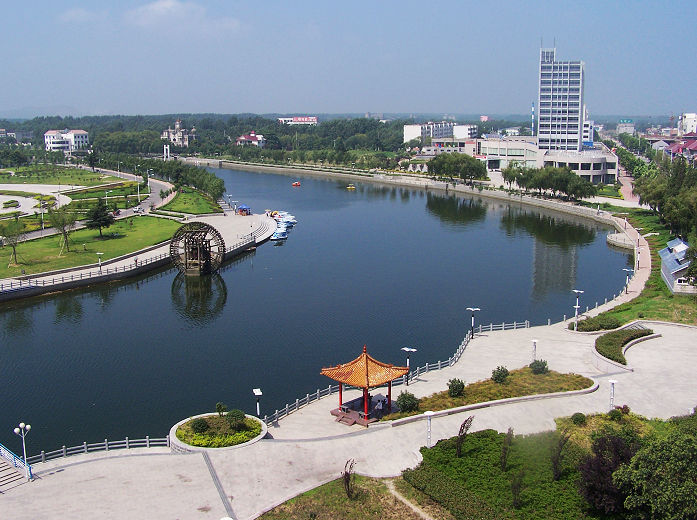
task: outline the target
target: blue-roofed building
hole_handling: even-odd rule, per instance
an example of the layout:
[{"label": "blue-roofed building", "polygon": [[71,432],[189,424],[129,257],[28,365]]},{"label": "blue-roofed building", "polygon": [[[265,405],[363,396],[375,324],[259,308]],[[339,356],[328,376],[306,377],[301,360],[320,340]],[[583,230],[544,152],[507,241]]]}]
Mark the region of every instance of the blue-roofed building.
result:
[{"label": "blue-roofed building", "polygon": [[687,294],[697,294],[697,286],[691,285],[685,273],[691,262],[685,258],[685,254],[689,247],[687,243],[678,238],[668,242],[667,247],[659,251],[659,255],[661,259],[661,273],[664,281],[672,293]]}]

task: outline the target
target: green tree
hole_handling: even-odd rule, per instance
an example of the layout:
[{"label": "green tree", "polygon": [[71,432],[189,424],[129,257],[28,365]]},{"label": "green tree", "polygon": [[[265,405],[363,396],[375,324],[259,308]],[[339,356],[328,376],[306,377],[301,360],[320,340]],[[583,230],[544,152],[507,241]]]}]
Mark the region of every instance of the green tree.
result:
[{"label": "green tree", "polygon": [[114,223],[115,219],[112,213],[110,213],[104,200],[104,199],[99,198],[96,206],[90,209],[87,213],[85,225],[88,229],[98,229],[100,234],[100,238],[103,237],[102,232],[102,228],[108,228]]},{"label": "green tree", "polygon": [[1,225],[0,226],[0,233],[4,238],[4,244],[5,244],[12,248],[12,256],[11,260],[14,260],[14,264],[18,263],[16,250],[19,243],[25,239],[25,227],[23,221],[22,223],[16,215],[15,218]]},{"label": "green tree", "polygon": [[665,438],[656,438],[651,440],[637,452],[628,465],[622,466],[613,474],[613,480],[616,486],[627,495],[624,505],[636,518],[647,519],[661,518],[667,520],[691,520],[697,518],[697,439],[692,435],[679,432],[673,432]]},{"label": "green tree", "polygon": [[64,207],[59,208],[49,208],[47,215],[49,221],[52,227],[53,227],[61,233],[67,251],[69,252],[69,234],[74,229],[76,221],[76,216],[73,212],[69,211]]},{"label": "green tree", "polygon": [[88,164],[92,169],[94,172],[95,168],[95,167],[98,162],[98,158],[96,152],[91,152],[93,153],[89,153],[87,158]]}]

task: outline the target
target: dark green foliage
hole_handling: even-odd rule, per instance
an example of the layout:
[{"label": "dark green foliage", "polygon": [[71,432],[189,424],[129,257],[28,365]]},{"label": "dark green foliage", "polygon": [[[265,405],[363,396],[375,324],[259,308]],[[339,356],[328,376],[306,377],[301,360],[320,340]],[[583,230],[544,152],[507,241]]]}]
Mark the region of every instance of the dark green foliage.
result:
[{"label": "dark green foliage", "polygon": [[646,519],[691,520],[697,518],[697,440],[694,435],[675,431],[664,437],[656,437],[649,441],[636,454],[628,465],[622,466],[613,474],[613,481],[618,488],[627,495],[624,505],[636,518]]},{"label": "dark green foliage", "polygon": [[491,379],[495,382],[501,384],[505,383],[509,375],[509,372],[507,368],[503,366],[499,366],[492,371]]},{"label": "dark green foliage", "polygon": [[221,418],[227,410],[227,406],[223,403],[222,402],[218,402],[217,404],[216,402],[216,411]]},{"label": "dark green foliage", "polygon": [[556,436],[556,438],[552,444],[550,458],[552,469],[553,480],[558,481],[562,475],[562,460],[564,453],[564,449],[567,443],[570,438],[570,434],[566,432],[562,432]]},{"label": "dark green foliage", "polygon": [[615,408],[615,409],[610,410],[610,412],[608,412],[608,418],[613,421],[618,422],[622,421],[623,417],[621,410]]},{"label": "dark green foliage", "polygon": [[106,205],[105,200],[100,198],[98,200],[96,206],[87,211],[85,226],[89,229],[98,229],[99,231],[100,237],[102,237],[102,228],[108,228],[114,223],[115,219],[112,213],[111,214]]},{"label": "dark green foliage", "polygon": [[626,360],[622,352],[623,347],[632,340],[653,334],[653,330],[649,329],[622,329],[604,334],[596,339],[595,346],[598,353],[607,358],[620,363],[626,365]]},{"label": "dark green foliage", "polygon": [[232,430],[239,430],[243,428],[244,424],[245,414],[242,410],[236,409],[232,409],[227,413],[226,418]]},{"label": "dark green foliage", "polygon": [[571,420],[573,424],[578,426],[582,426],[586,424],[586,415],[580,412],[576,412],[578,413],[574,413],[571,417]]},{"label": "dark green foliage", "polygon": [[191,421],[190,425],[193,432],[196,433],[204,433],[210,428],[205,418],[197,418]]},{"label": "dark green foliage", "polygon": [[534,374],[544,374],[549,372],[548,366],[546,360],[534,360],[529,366]]},{"label": "dark green foliage", "polygon": [[513,440],[514,437],[513,428],[509,427],[506,435],[503,442],[501,450],[500,463],[501,470],[505,472],[507,470],[508,458]]},{"label": "dark green foliage", "polygon": [[525,474],[524,468],[522,468],[514,474],[511,480],[512,506],[516,509],[520,509],[521,505],[522,507],[521,493],[523,489],[523,481]]},{"label": "dark green foliage", "polygon": [[449,380],[448,385],[448,393],[450,397],[458,397],[462,395],[464,391],[465,386],[464,382],[459,379],[455,378]]},{"label": "dark green foliage", "polygon": [[[584,332],[588,332],[600,330],[609,330],[618,328],[621,324],[619,320],[616,317],[603,314],[582,320],[578,322],[578,331]],[[568,329],[573,330],[575,322],[570,322]]]},{"label": "dark green foliage", "polygon": [[400,394],[397,399],[397,405],[400,411],[407,412],[418,410],[419,406],[419,401],[412,393],[403,391]]},{"label": "dark green foliage", "polygon": [[587,455],[582,461],[579,467],[581,478],[579,482],[580,491],[583,496],[593,508],[604,513],[619,513],[624,511],[623,503],[627,495],[620,491],[614,483],[612,475],[621,465],[629,462],[638,449],[638,443],[629,442],[626,438],[612,434],[598,436],[593,440],[592,449],[592,454]]},{"label": "dark green foliage", "polygon": [[480,179],[487,179],[487,174],[486,167],[483,162],[466,154],[456,153],[443,153],[428,161],[428,172],[432,175],[451,177],[459,177],[467,180]]}]

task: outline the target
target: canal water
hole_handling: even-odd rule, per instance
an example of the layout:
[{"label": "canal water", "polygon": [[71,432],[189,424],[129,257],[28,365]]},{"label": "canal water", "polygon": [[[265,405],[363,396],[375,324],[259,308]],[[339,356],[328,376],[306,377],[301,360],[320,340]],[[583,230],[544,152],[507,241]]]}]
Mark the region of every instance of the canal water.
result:
[{"label": "canal water", "polygon": [[213,410],[218,400],[251,413],[255,405],[252,388],[262,388],[262,415],[331,382],[318,374],[322,367],[348,361],[359,355],[365,343],[369,353],[386,362],[404,364],[402,346],[413,346],[412,366],[449,358],[469,328],[468,306],[481,307],[477,323],[524,321],[540,324],[573,314],[574,288],[585,290],[581,305],[594,305],[620,290],[631,256],[606,246],[608,228],[566,216],[480,198],[459,198],[413,189],[356,183],[356,191],[347,190],[345,181],[303,177],[300,189],[291,187],[292,178],[282,175],[214,169],[226,181],[227,193],[256,212],[272,209],[289,210],[300,221],[286,242],[262,244],[258,249],[225,265],[219,274],[205,279],[186,278],[169,268],[137,279],[7,304],[0,307],[0,442],[19,452],[22,443],[11,431],[21,420],[33,425],[28,440],[30,454],[76,444],[128,437],[164,436],[172,424],[190,415]]}]

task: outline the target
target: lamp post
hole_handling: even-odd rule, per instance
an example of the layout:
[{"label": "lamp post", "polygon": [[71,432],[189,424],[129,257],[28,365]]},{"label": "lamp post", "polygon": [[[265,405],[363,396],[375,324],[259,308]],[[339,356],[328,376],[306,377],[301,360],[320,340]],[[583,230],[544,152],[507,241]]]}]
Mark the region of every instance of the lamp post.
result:
[{"label": "lamp post", "polygon": [[614,407],[615,386],[617,382],[616,380],[609,380],[610,386],[610,409],[611,411]]},{"label": "lamp post", "polygon": [[[410,353],[418,351],[417,350],[417,349],[409,347],[402,347],[401,350],[407,352],[406,363],[407,368],[411,367],[410,366]],[[405,378],[405,386],[408,386],[409,380],[409,370]]]},{"label": "lamp post", "polygon": [[253,393],[256,397],[256,411],[257,417],[260,417],[260,398],[263,394],[260,388],[253,388]]},{"label": "lamp post", "polygon": [[109,193],[114,190],[105,190],[105,204],[107,207],[107,212],[108,210],[108,193]]},{"label": "lamp post", "polygon": [[482,309],[475,307],[468,307],[465,309],[471,311],[471,331],[470,338],[473,338],[474,332],[475,315],[473,314],[477,311],[479,311]]},{"label": "lamp post", "polygon": [[626,273],[626,279],[625,290],[625,294],[628,294],[628,289],[629,277],[631,272],[634,272],[634,270],[630,268],[623,268],[623,272],[624,270]]},{"label": "lamp post", "polygon": [[581,290],[574,289],[572,292],[576,293],[576,305],[574,306],[575,310],[575,318],[574,331],[577,331],[578,325],[578,318],[580,305],[579,304],[579,298],[581,293],[582,295],[585,291]]},{"label": "lamp post", "polygon": [[122,162],[121,161],[117,161],[117,170],[120,174],[120,164],[122,164]]},{"label": "lamp post", "polygon": [[431,446],[431,424],[432,416],[433,416],[435,412],[431,411],[427,411],[423,413],[427,418],[427,447],[430,448]]},{"label": "lamp post", "polygon": [[532,354],[532,360],[533,362],[536,361],[536,351],[538,339],[533,339],[532,341],[533,345]]},{"label": "lamp post", "polygon": [[99,271],[101,275],[102,269],[101,265],[102,263],[102,262],[101,258],[104,253],[102,252],[97,252],[96,254],[98,257]]},{"label": "lamp post", "polygon": [[14,428],[14,433],[22,438],[23,452],[25,471],[25,475],[28,481],[31,479],[31,476],[27,462],[26,447],[25,438],[31,429],[31,425],[20,422],[18,427]]}]

